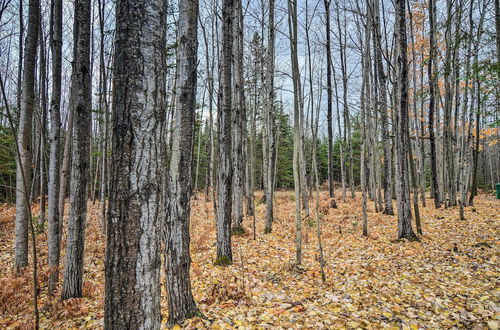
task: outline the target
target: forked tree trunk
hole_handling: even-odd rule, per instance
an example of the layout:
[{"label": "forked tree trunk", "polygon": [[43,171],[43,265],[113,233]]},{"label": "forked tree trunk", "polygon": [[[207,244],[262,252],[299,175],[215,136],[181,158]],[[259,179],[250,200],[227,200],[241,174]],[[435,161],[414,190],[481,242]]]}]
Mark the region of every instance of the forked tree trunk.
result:
[{"label": "forked tree trunk", "polygon": [[[162,142],[162,131],[165,118],[164,105],[165,91],[163,46],[165,42],[164,26],[166,9],[162,0],[131,1],[119,0],[116,9],[116,46],[114,64],[114,82],[112,114],[113,118],[109,200],[107,219],[106,280],[105,309],[105,329],[159,329],[161,320],[160,309],[160,260],[161,191],[163,182],[164,146]],[[183,163],[186,169],[190,170],[190,164]],[[185,97],[185,93],[179,92],[180,97]],[[190,144],[185,150],[191,150]]]}]

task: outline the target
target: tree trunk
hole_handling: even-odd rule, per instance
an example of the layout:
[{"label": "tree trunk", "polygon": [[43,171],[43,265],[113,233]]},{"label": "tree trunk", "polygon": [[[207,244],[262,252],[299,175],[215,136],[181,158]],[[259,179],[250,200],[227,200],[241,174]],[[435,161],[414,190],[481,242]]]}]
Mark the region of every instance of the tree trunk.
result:
[{"label": "tree trunk", "polygon": [[73,134],[74,113],[74,109],[70,108],[67,123],[66,136],[65,134],[64,143],[63,156],[60,174],[60,186],[58,204],[59,202],[58,208],[60,217],[59,222],[59,236],[60,242],[62,238],[64,218],[65,200],[70,179],[69,170],[70,172],[71,158],[71,153]]},{"label": "tree trunk", "polygon": [[342,130],[341,129],[340,115],[339,102],[338,88],[335,69],[332,64],[333,75],[336,103],[336,110],[337,124],[340,143],[339,144],[340,163],[341,171],[342,193],[342,200],[345,204],[346,200],[346,181],[345,166],[344,155],[343,144],[344,140],[341,134]]},{"label": "tree trunk", "polygon": [[109,118],[108,97],[107,76],[107,72],[104,54],[105,50],[105,25],[105,0],[98,0],[99,21],[100,27],[100,73],[101,77],[100,86],[100,105],[101,109],[104,113],[104,131],[102,157],[101,177],[100,198],[101,207],[102,227],[103,232],[105,232],[106,219],[106,201],[108,182],[107,178],[108,174],[108,156]]},{"label": "tree trunk", "polygon": [[47,100],[48,96],[47,89],[47,83],[48,79],[47,72],[47,55],[45,49],[45,44],[44,35],[42,30],[40,27],[39,36],[39,43],[40,47],[39,54],[39,92],[40,118],[39,146],[39,202],[40,208],[39,212],[38,225],[41,229],[45,225],[46,217],[46,146],[47,132],[46,134],[47,126]]},{"label": "tree trunk", "polygon": [[333,134],[332,111],[332,107],[333,97],[332,93],[331,70],[332,63],[331,44],[330,35],[331,31],[330,24],[330,0],[324,0],[324,4],[326,16],[325,18],[326,22],[326,41],[327,71],[327,109],[328,151],[328,174],[329,192],[329,196],[333,198],[334,197],[333,162]]},{"label": "tree trunk", "polygon": [[[165,117],[164,108],[165,88],[164,75],[165,7],[162,0],[133,1],[119,0],[116,9],[116,44],[114,67],[112,150],[111,159],[109,201],[107,220],[106,279],[105,312],[105,328],[159,329],[161,320],[160,309],[160,259],[161,191],[163,182],[164,146],[162,142],[162,133]],[[190,162],[184,167],[190,172]],[[180,92],[178,97],[185,97],[184,93]],[[191,150],[190,144],[184,151]],[[192,133],[192,126],[187,132]]]},{"label": "tree trunk", "polygon": [[26,181],[31,180],[31,152],[30,148],[32,121],[35,98],[34,94],[37,45],[39,35],[40,13],[40,5],[39,0],[29,0],[28,24],[27,37],[25,42],[24,55],[24,71],[23,76],[21,104],[18,129],[17,135],[19,155],[19,159],[16,159],[16,209],[15,232],[15,270],[19,271],[28,265],[28,225],[31,220],[29,216],[30,200],[29,184],[23,180],[23,176]]},{"label": "tree trunk", "polygon": [[408,141],[407,137],[408,123],[408,87],[407,54],[406,17],[405,0],[396,0],[396,31],[397,59],[397,80],[398,108],[396,114],[396,156],[397,164],[396,168],[398,181],[396,179],[398,214],[398,238],[415,239],[416,237],[413,231],[411,222],[412,218],[410,202],[410,195],[408,179]]},{"label": "tree trunk", "polygon": [[233,41],[232,30],[234,10],[234,0],[223,0],[222,15],[222,52],[221,75],[221,86],[222,96],[218,119],[219,123],[219,157],[218,180],[218,197],[217,220],[217,254],[215,264],[220,265],[226,265],[232,263],[231,234],[232,188],[232,132],[231,127],[232,105],[232,62],[233,58],[232,54]]},{"label": "tree trunk", "polygon": [[300,166],[301,159],[300,154],[300,150],[302,147],[301,124],[301,114],[302,110],[300,106],[301,105],[300,94],[300,75],[298,62],[297,43],[297,0],[288,0],[288,14],[291,55],[292,69],[292,75],[294,94],[294,136],[293,169],[295,196],[295,215],[296,235],[295,239],[296,251],[296,264],[300,266],[302,259],[302,238],[301,213],[301,192],[303,175],[302,174],[302,166]]},{"label": "tree trunk", "polygon": [[266,89],[265,127],[264,127],[266,139],[266,160],[267,168],[265,172],[266,190],[266,200],[265,233],[270,233],[272,230],[272,225],[274,217],[274,212],[273,208],[274,200],[274,182],[276,155],[276,147],[274,123],[274,82],[275,60],[275,24],[274,20],[275,2],[274,0],[269,0],[269,18],[268,41],[266,64],[265,78],[267,90]]},{"label": "tree trunk", "polygon": [[52,0],[51,9],[52,10],[51,33],[52,65],[52,90],[51,103],[49,111],[51,124],[50,137],[49,171],[48,198],[48,263],[50,270],[48,282],[49,294],[52,295],[56,289],[59,277],[60,247],[60,242],[59,223],[62,216],[59,212],[60,169],[61,138],[61,121],[60,114],[61,92],[62,64],[62,0]]},{"label": "tree trunk", "polygon": [[191,181],[191,159],[190,146],[193,140],[193,132],[196,101],[197,55],[197,40],[198,0],[181,0],[179,10],[179,18],[177,60],[177,85],[178,91],[176,95],[175,124],[173,134],[172,152],[166,192],[166,217],[165,221],[166,235],[165,243],[166,251],[165,261],[166,279],[166,286],[169,316],[167,324],[171,326],[199,314],[191,291],[190,274],[190,264],[191,260],[189,248],[190,237],[189,232]]},{"label": "tree trunk", "polygon": [[87,186],[89,179],[91,120],[91,81],[90,58],[90,30],[91,2],[87,0],[75,0],[73,64],[71,83],[70,106],[74,112],[74,118],[75,122],[73,139],[70,192],[70,212],[68,222],[68,229],[66,257],[62,298],[65,299],[82,297],[83,273],[83,263],[85,228],[87,209]]},{"label": "tree trunk", "polygon": [[233,53],[233,102],[232,127],[233,131],[232,138],[233,173],[232,202],[232,230],[235,234],[243,232],[242,224],[243,218],[244,176],[243,141],[243,118],[245,114],[244,83],[243,60],[243,16],[241,0],[234,0],[234,7],[232,27],[233,39],[232,49]]},{"label": "tree trunk", "polygon": [[430,54],[428,64],[429,94],[429,136],[430,142],[431,164],[431,182],[433,187],[435,207],[438,208],[441,206],[441,198],[438,181],[437,167],[436,146],[434,130],[435,129],[434,124],[435,99],[436,79],[436,73],[433,73],[433,69],[436,49],[435,40],[435,24],[434,20],[435,12],[435,0],[429,0],[429,10],[430,32],[429,41],[430,39]]},{"label": "tree trunk", "polygon": [[373,23],[374,37],[374,57],[379,81],[380,95],[379,111],[381,115],[382,129],[383,159],[384,167],[383,178],[384,202],[385,206],[382,214],[392,215],[394,214],[392,201],[392,166],[391,162],[392,158],[392,143],[389,132],[387,110],[388,112],[387,101],[387,89],[386,76],[382,61],[382,55],[381,34],[380,21],[379,0],[375,0],[373,13],[374,13]]}]

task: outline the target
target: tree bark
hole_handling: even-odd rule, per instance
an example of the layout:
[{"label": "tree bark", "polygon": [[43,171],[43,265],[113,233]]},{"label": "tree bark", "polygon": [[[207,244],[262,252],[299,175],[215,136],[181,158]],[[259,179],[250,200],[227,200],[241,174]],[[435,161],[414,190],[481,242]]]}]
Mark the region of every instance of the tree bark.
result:
[{"label": "tree bark", "polygon": [[438,181],[437,167],[436,146],[434,128],[435,97],[436,81],[436,73],[433,73],[433,69],[436,51],[435,36],[434,18],[436,10],[434,0],[429,0],[429,10],[430,32],[429,40],[430,44],[430,52],[428,66],[429,92],[429,136],[430,142],[431,164],[431,181],[434,192],[434,199],[435,207],[438,208],[441,206],[441,198]]},{"label": "tree bark", "polygon": [[[109,204],[107,218],[106,283],[105,308],[105,329],[159,329],[161,320],[160,309],[160,257],[161,191],[163,182],[164,146],[161,141],[165,118],[164,106],[165,92],[164,71],[165,17],[166,9],[163,1],[159,0],[133,1],[119,0],[116,9],[116,32],[114,70],[112,147],[110,177]],[[190,171],[190,162],[185,169]],[[179,97],[185,96],[181,90]],[[192,148],[188,145],[186,152]],[[188,132],[192,134],[192,126]]]},{"label": "tree bark", "polygon": [[59,223],[62,216],[59,212],[60,169],[61,141],[61,121],[60,114],[61,92],[62,64],[62,0],[52,0],[51,7],[51,39],[52,61],[52,91],[51,102],[49,111],[51,124],[50,137],[49,171],[48,198],[48,262],[50,269],[48,282],[49,292],[52,296],[56,289],[59,277],[60,249],[60,242]]},{"label": "tree bark", "polygon": [[301,161],[301,154],[300,150],[302,147],[301,120],[302,114],[300,95],[300,75],[298,62],[297,41],[297,0],[288,0],[288,14],[291,55],[292,69],[292,75],[294,94],[294,135],[293,168],[295,199],[295,219],[296,233],[295,237],[296,253],[296,264],[300,266],[302,259],[302,230],[301,207],[301,192],[303,185],[301,181],[303,180]]},{"label": "tree bark", "polygon": [[166,253],[165,258],[166,286],[169,314],[167,324],[171,326],[199,314],[191,291],[190,274],[190,266],[191,260],[189,248],[190,239],[189,232],[191,184],[191,159],[190,146],[193,140],[193,132],[196,101],[197,51],[198,0],[181,0],[179,8],[178,42],[177,55],[177,85],[175,117],[172,151],[170,162],[170,172],[167,176],[166,204],[166,217],[165,222],[166,236],[165,243]]},{"label": "tree bark", "polygon": [[232,188],[232,132],[231,127],[232,105],[232,64],[233,56],[232,49],[233,45],[232,26],[234,23],[234,0],[223,0],[222,15],[222,52],[221,75],[221,86],[222,92],[218,118],[219,124],[219,157],[218,180],[218,197],[217,220],[217,254],[215,263],[219,265],[224,265],[232,263],[231,234]]},{"label": "tree bark", "polygon": [[392,193],[392,151],[390,133],[388,126],[388,118],[387,113],[388,109],[387,104],[387,79],[382,61],[382,55],[381,32],[380,21],[379,0],[375,0],[373,13],[374,13],[373,23],[374,37],[374,54],[375,64],[379,81],[380,95],[379,111],[381,115],[382,129],[383,158],[384,168],[383,178],[384,202],[384,206],[383,214],[392,215],[394,214],[392,201],[393,196]]},{"label": "tree bark", "polygon": [[74,112],[74,118],[75,122],[73,139],[70,192],[70,212],[68,222],[68,233],[62,298],[65,299],[82,297],[84,241],[85,237],[85,228],[87,209],[87,185],[89,180],[91,119],[91,81],[90,58],[90,36],[91,4],[90,0],[75,0],[73,64],[71,83],[70,106]]},{"label": "tree bark", "polygon": [[333,198],[334,196],[334,186],[333,173],[334,169],[333,164],[333,137],[332,108],[333,99],[332,88],[331,74],[332,56],[331,52],[330,23],[330,0],[324,0],[324,4],[326,16],[325,18],[326,22],[326,42],[327,70],[327,108],[328,152],[328,174],[329,192],[329,196]]},{"label": "tree bark", "polygon": [[232,27],[233,39],[232,49],[233,53],[233,102],[232,127],[233,131],[232,138],[233,171],[232,206],[232,229],[234,233],[240,233],[243,231],[242,224],[243,219],[244,175],[243,142],[243,118],[245,114],[244,82],[243,61],[243,16],[241,0],[234,0],[234,7]]},{"label": "tree bark", "polygon": [[397,164],[396,168],[398,181],[396,179],[398,214],[398,238],[415,239],[416,237],[413,231],[411,222],[412,218],[410,202],[410,194],[408,178],[408,141],[407,137],[408,123],[408,90],[407,53],[406,18],[405,0],[396,0],[396,31],[397,59],[397,80],[398,108],[396,114],[396,120],[397,124],[396,131],[396,158]]},{"label": "tree bark", "polygon": [[103,232],[107,231],[105,227],[106,223],[106,200],[108,184],[108,153],[109,121],[108,95],[107,76],[107,72],[105,60],[105,5],[106,5],[104,0],[98,0],[98,4],[100,32],[100,52],[99,56],[100,62],[99,67],[100,65],[100,107],[104,114],[104,119],[103,123],[104,129],[102,133],[104,134],[103,139],[102,161],[101,172],[100,199],[101,206],[102,228]]},{"label": "tree bark", "polygon": [[36,59],[39,33],[40,15],[40,5],[39,0],[30,0],[29,3],[27,37],[25,42],[23,67],[24,67],[22,87],[21,106],[19,118],[19,123],[17,135],[19,155],[19,159],[16,159],[16,209],[15,232],[15,270],[19,271],[28,265],[28,223],[33,220],[29,218],[30,199],[29,184],[24,182],[23,177],[27,180],[31,180],[31,152],[30,148],[32,121],[35,98],[34,93]]},{"label": "tree bark", "polygon": [[266,200],[265,233],[270,233],[272,230],[272,225],[274,218],[274,182],[276,155],[275,127],[274,104],[274,82],[275,60],[275,24],[274,20],[275,2],[274,0],[269,0],[269,18],[268,41],[266,64],[266,94],[265,125],[264,129],[266,130],[266,146],[267,170],[265,171],[266,191]]}]

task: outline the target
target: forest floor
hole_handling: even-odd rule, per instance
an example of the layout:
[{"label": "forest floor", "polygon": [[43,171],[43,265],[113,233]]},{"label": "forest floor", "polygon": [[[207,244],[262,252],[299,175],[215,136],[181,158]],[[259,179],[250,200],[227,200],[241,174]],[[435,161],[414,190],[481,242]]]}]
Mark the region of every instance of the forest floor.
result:
[{"label": "forest floor", "polygon": [[[275,215],[272,234],[262,235],[265,204],[257,205],[257,239],[253,239],[251,217],[243,221],[248,234],[234,237],[233,244],[234,264],[227,267],[212,266],[215,256],[215,233],[212,203],[202,196],[192,200],[191,239],[191,277],[194,296],[207,319],[196,318],[180,326],[190,328],[267,328],[271,329],[288,328],[393,328],[397,329],[450,328],[497,329],[500,322],[500,202],[492,196],[480,195],[475,201],[475,206],[466,209],[466,221],[459,220],[457,207],[435,210],[432,201],[427,199],[427,207],[421,210],[424,235],[419,242],[397,241],[397,217],[375,213],[371,201],[368,212],[369,237],[362,237],[361,201],[359,196],[344,203],[337,199],[338,209],[330,209],[326,191],[321,193],[322,236],[326,265],[326,282],[321,282],[314,215],[303,221],[303,262],[300,268],[294,267],[295,253],[294,197],[292,191],[281,191],[276,194]],[[37,236],[38,248],[40,295],[40,327],[45,328],[103,328],[104,266],[105,239],[100,230],[100,205],[89,203],[89,218],[86,235],[84,286],[84,298],[62,301],[47,296],[47,261],[46,233]],[[30,270],[18,278],[13,272],[14,220],[15,208],[4,204],[0,209],[0,328],[30,328],[33,324],[32,274]],[[162,292],[162,314],[167,315],[166,295]]]}]

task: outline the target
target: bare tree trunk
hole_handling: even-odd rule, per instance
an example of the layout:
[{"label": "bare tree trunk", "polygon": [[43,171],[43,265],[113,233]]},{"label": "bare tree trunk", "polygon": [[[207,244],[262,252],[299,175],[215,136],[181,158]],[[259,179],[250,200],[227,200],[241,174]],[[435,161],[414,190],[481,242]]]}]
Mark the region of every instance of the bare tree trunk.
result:
[{"label": "bare tree trunk", "polygon": [[[352,147],[350,139],[351,138],[350,129],[350,123],[348,105],[348,78],[347,71],[346,48],[346,34],[345,23],[344,25],[344,30],[341,26],[339,12],[340,14],[339,2],[336,0],[337,23],[340,53],[341,70],[342,76],[343,96],[342,100],[343,106],[343,136],[342,143],[344,147],[346,141],[347,143],[348,159],[350,163],[349,170],[349,182],[351,190],[351,197],[354,197],[354,189],[352,165]],[[343,182],[343,189],[342,193],[343,201],[345,201],[347,175],[346,170],[346,160],[344,156],[343,165],[344,169]],[[345,33],[342,33],[343,29]]]},{"label": "bare tree trunk", "polygon": [[60,186],[58,204],[59,202],[58,208],[60,217],[59,222],[59,239],[61,242],[63,230],[64,217],[65,201],[68,185],[69,187],[70,176],[69,174],[71,162],[71,153],[73,134],[73,125],[74,109],[70,107],[67,122],[66,134],[64,140],[64,144],[62,164],[60,174]]},{"label": "bare tree trunk", "polygon": [[222,15],[222,53],[221,76],[222,100],[218,118],[219,124],[219,157],[218,180],[218,197],[217,220],[217,253],[215,265],[226,265],[232,263],[231,234],[232,188],[232,131],[231,127],[232,105],[232,64],[233,56],[232,49],[233,45],[232,26],[234,23],[234,0],[223,0]]},{"label": "bare tree trunk", "polygon": [[344,154],[344,150],[343,143],[344,145],[344,140],[341,133],[342,132],[340,118],[339,100],[337,80],[336,77],[335,67],[332,66],[334,79],[334,83],[336,103],[336,110],[337,124],[340,143],[339,143],[341,175],[342,187],[342,200],[345,204],[346,200],[346,178],[345,167]]},{"label": "bare tree trunk", "polygon": [[396,34],[397,56],[397,79],[398,109],[396,117],[397,126],[396,127],[396,154],[397,164],[396,168],[398,181],[396,179],[397,193],[398,215],[398,238],[415,239],[416,237],[413,231],[411,222],[412,218],[410,202],[410,196],[408,178],[408,138],[408,85],[407,58],[406,13],[405,4],[406,0],[396,0]]},{"label": "bare tree trunk", "polygon": [[[413,157],[413,148],[409,130],[407,130],[408,152],[408,158],[410,169],[411,182],[413,190],[413,199],[415,219],[416,226],[418,234],[422,235],[421,221],[418,202],[418,177],[416,168],[415,163]],[[413,70],[412,74],[413,90],[412,101],[413,99],[413,111],[415,118],[415,125],[414,129],[415,133],[415,143],[416,147],[415,149],[419,150],[419,144],[420,140],[418,134],[417,109],[417,105],[416,101],[417,97],[416,93],[417,89],[416,76],[416,65],[415,42],[414,34],[413,29],[413,14],[411,8],[409,8],[409,15],[411,36],[412,66]],[[411,124],[411,120],[409,119],[409,120]],[[420,164],[421,159],[419,159]]]},{"label": "bare tree trunk", "polygon": [[31,220],[29,215],[30,201],[30,196],[29,185],[24,183],[23,175],[26,181],[31,180],[31,152],[30,147],[32,120],[35,97],[34,94],[37,45],[39,34],[40,15],[39,0],[29,0],[28,25],[28,29],[24,52],[24,61],[23,65],[24,69],[22,87],[21,107],[20,110],[18,130],[17,135],[19,155],[19,159],[16,159],[16,189],[15,252],[15,270],[19,271],[28,265],[28,225]]},{"label": "bare tree trunk", "polygon": [[473,159],[472,182],[471,191],[469,199],[469,203],[472,207],[474,199],[477,194],[477,177],[479,157],[480,139],[480,128],[481,98],[481,90],[480,85],[481,85],[480,81],[476,81],[477,86],[476,90],[477,94],[477,104],[475,124],[475,140],[473,149],[472,153]]},{"label": "bare tree trunk", "polygon": [[302,167],[300,164],[300,150],[302,147],[302,139],[300,126],[301,124],[301,115],[300,84],[300,76],[298,63],[297,42],[297,0],[288,0],[288,14],[291,55],[292,69],[292,76],[294,92],[294,138],[293,165],[295,197],[295,214],[296,236],[295,240],[296,250],[296,264],[300,266],[302,259],[302,246],[301,211],[301,190],[302,186],[301,181],[303,176],[301,175]]},{"label": "bare tree trunk", "polygon": [[[363,75],[361,93],[361,106],[360,117],[361,125],[361,139],[362,147],[361,145],[360,166],[360,181],[362,196],[362,218],[363,236],[368,236],[367,202],[366,191],[367,190],[366,183],[367,179],[366,156],[366,145],[368,142],[366,130],[366,99],[369,99],[365,94],[367,93],[366,88],[367,84],[369,84],[368,79],[367,57],[367,53],[364,53],[362,57],[363,67]],[[369,47],[367,42],[364,47]],[[368,30],[364,33],[368,34]],[[366,52],[366,50],[362,51]]]},{"label": "bare tree trunk", "polygon": [[47,128],[47,97],[48,99],[47,84],[48,79],[47,72],[47,55],[45,49],[45,42],[42,27],[39,30],[39,43],[40,47],[39,56],[39,85],[40,115],[39,149],[39,192],[40,190],[39,199],[40,210],[39,213],[38,225],[41,229],[45,225],[46,217],[46,150],[45,152],[47,136],[46,132]]},{"label": "bare tree trunk", "polygon": [[20,114],[22,103],[22,98],[23,76],[23,58],[24,60],[23,54],[24,32],[24,18],[23,1],[19,1],[19,28],[18,51],[19,51],[18,58],[17,83],[17,90],[16,92],[17,96],[16,100],[17,102],[17,106],[14,114],[14,118],[15,122],[19,122],[18,121]]},{"label": "bare tree trunk", "polygon": [[243,118],[245,114],[244,82],[243,69],[243,16],[241,0],[234,0],[234,7],[232,27],[233,39],[232,49],[233,53],[233,103],[232,126],[233,131],[232,138],[233,173],[232,202],[232,229],[233,233],[243,233],[242,223],[243,219],[244,175],[243,142]]},{"label": "bare tree trunk", "polygon": [[275,127],[274,112],[274,86],[275,52],[275,30],[274,21],[275,1],[271,0],[269,2],[269,18],[268,41],[265,78],[267,88],[266,93],[265,125],[264,129],[266,138],[266,160],[267,168],[265,172],[266,190],[266,208],[265,233],[269,233],[272,231],[272,227],[274,212],[273,208],[274,200],[274,182],[276,155]]},{"label": "bare tree trunk", "polygon": [[327,109],[328,151],[328,171],[329,193],[329,197],[334,197],[333,162],[333,135],[332,112],[332,107],[333,97],[332,93],[331,70],[332,63],[331,44],[330,35],[331,31],[330,24],[330,0],[324,0],[324,4],[326,16],[325,18],[326,22],[326,42],[327,68]]},{"label": "bare tree trunk", "polygon": [[191,291],[190,274],[190,264],[191,260],[189,248],[190,237],[189,232],[191,181],[191,153],[189,152],[193,137],[194,118],[196,102],[197,54],[197,40],[198,0],[181,0],[179,10],[179,19],[177,61],[178,68],[177,75],[177,87],[180,92],[176,94],[175,124],[173,134],[173,140],[172,153],[166,191],[166,238],[164,242],[166,249],[165,266],[169,316],[167,324],[171,326],[199,314]]},{"label": "bare tree trunk", "polygon": [[433,73],[433,69],[435,58],[436,47],[435,42],[435,26],[434,18],[436,10],[434,0],[429,0],[429,10],[430,32],[429,41],[430,39],[430,53],[428,65],[429,93],[429,132],[430,138],[431,168],[431,182],[433,187],[435,207],[438,208],[441,206],[441,198],[438,181],[436,150],[436,146],[434,130],[435,95],[436,83],[436,72]]},{"label": "bare tree trunk", "polygon": [[89,179],[91,120],[91,81],[90,58],[90,36],[91,4],[90,0],[75,0],[73,66],[71,86],[70,105],[74,112],[75,123],[73,141],[70,191],[70,212],[68,222],[68,230],[66,256],[62,296],[63,299],[82,297],[83,273],[83,263],[85,228],[87,209],[87,186]]},{"label": "bare tree trunk", "polygon": [[[470,165],[470,151],[471,127],[472,121],[468,119],[467,131],[466,129],[468,102],[469,104],[469,84],[471,72],[471,65],[470,67],[472,52],[471,53],[472,46],[472,42],[469,42],[467,47],[465,63],[465,84],[462,108],[462,113],[461,118],[462,122],[461,129],[460,151],[458,175],[459,189],[459,212],[460,220],[465,220],[464,208],[467,204],[467,194],[468,180],[470,176],[468,169]],[[474,23],[472,14],[473,12],[473,1],[471,1],[469,15],[469,27],[468,34],[472,36]],[[474,107],[474,100],[472,100],[471,107]],[[474,89],[471,93],[474,98]],[[470,112],[469,118],[473,115]],[[472,83],[474,87],[474,82],[472,82]]]},{"label": "bare tree trunk", "polygon": [[[320,271],[322,282],[326,282],[326,277],[324,269],[325,264],[322,241],[321,232],[321,217],[319,209],[319,194],[320,184],[318,172],[317,155],[317,142],[318,130],[319,118],[321,99],[321,92],[318,98],[319,100],[318,105],[316,108],[316,116],[313,111],[311,119],[313,123],[312,136],[312,165],[314,173],[315,191],[315,208],[316,232],[318,244],[318,258],[320,267]],[[310,97],[313,101],[313,96],[311,93]],[[311,100],[311,105],[314,103]],[[309,54],[309,61],[310,59],[310,52]]]},{"label": "bare tree trunk", "polygon": [[381,34],[380,19],[379,0],[375,0],[373,13],[374,13],[373,23],[374,37],[374,57],[379,81],[380,95],[379,111],[381,115],[382,127],[383,160],[384,166],[383,180],[384,200],[385,207],[382,214],[394,215],[392,200],[393,197],[392,192],[392,166],[391,162],[392,158],[392,143],[389,132],[387,110],[388,112],[387,101],[387,89],[386,76],[382,61],[382,53]]},{"label": "bare tree trunk", "polygon": [[50,295],[54,294],[59,278],[60,248],[60,240],[59,223],[62,216],[59,212],[60,169],[61,139],[61,121],[60,114],[61,92],[62,64],[62,0],[52,0],[51,7],[51,38],[52,60],[52,90],[51,103],[49,111],[51,124],[50,139],[48,199],[48,262],[50,269],[48,284]]},{"label": "bare tree trunk", "polygon": [[108,182],[107,178],[108,172],[108,155],[109,117],[108,98],[107,75],[106,65],[104,56],[105,46],[105,33],[104,29],[105,21],[105,0],[98,0],[98,4],[100,32],[100,73],[101,77],[100,86],[100,102],[101,110],[104,111],[104,123],[103,121],[104,129],[104,140],[102,154],[101,180],[100,195],[102,226],[103,232],[105,232],[106,218],[106,201]]},{"label": "bare tree trunk", "polygon": [[[215,197],[215,156],[216,148],[215,150],[213,115],[213,106],[216,101],[214,95],[214,78],[213,80],[215,60],[213,56],[211,56],[209,50],[209,41],[205,27],[200,20],[200,25],[204,39],[205,49],[205,60],[206,64],[207,80],[207,85],[209,100],[209,121],[210,143],[210,159],[208,162],[207,175],[208,179],[206,185],[206,201],[209,197],[208,188],[210,186]],[[216,47],[212,47],[212,55],[213,55],[214,49]],[[214,197],[213,204],[217,203],[216,202]],[[213,40],[213,34],[212,37]]]},{"label": "bare tree trunk", "polygon": [[[116,47],[114,65],[113,113],[112,148],[110,176],[109,207],[107,217],[106,282],[105,309],[105,329],[159,329],[161,320],[160,305],[160,229],[162,213],[161,200],[161,191],[163,183],[164,145],[162,141],[162,134],[165,117],[164,108],[165,91],[164,72],[165,15],[166,9],[163,0],[131,1],[119,0],[116,9]],[[190,163],[182,164],[188,172],[191,168]],[[185,97],[183,91],[176,94],[181,98]],[[192,126],[186,132],[192,135]],[[184,151],[191,150],[190,144]]]},{"label": "bare tree trunk", "polygon": [[[197,199],[198,186],[199,178],[200,158],[201,148],[202,126],[203,121],[203,117],[205,102],[205,93],[206,89],[203,89],[203,90],[200,109],[200,125],[198,129],[197,145],[196,162],[195,173],[194,194],[194,198]],[[193,139],[194,141],[194,136]]]}]

